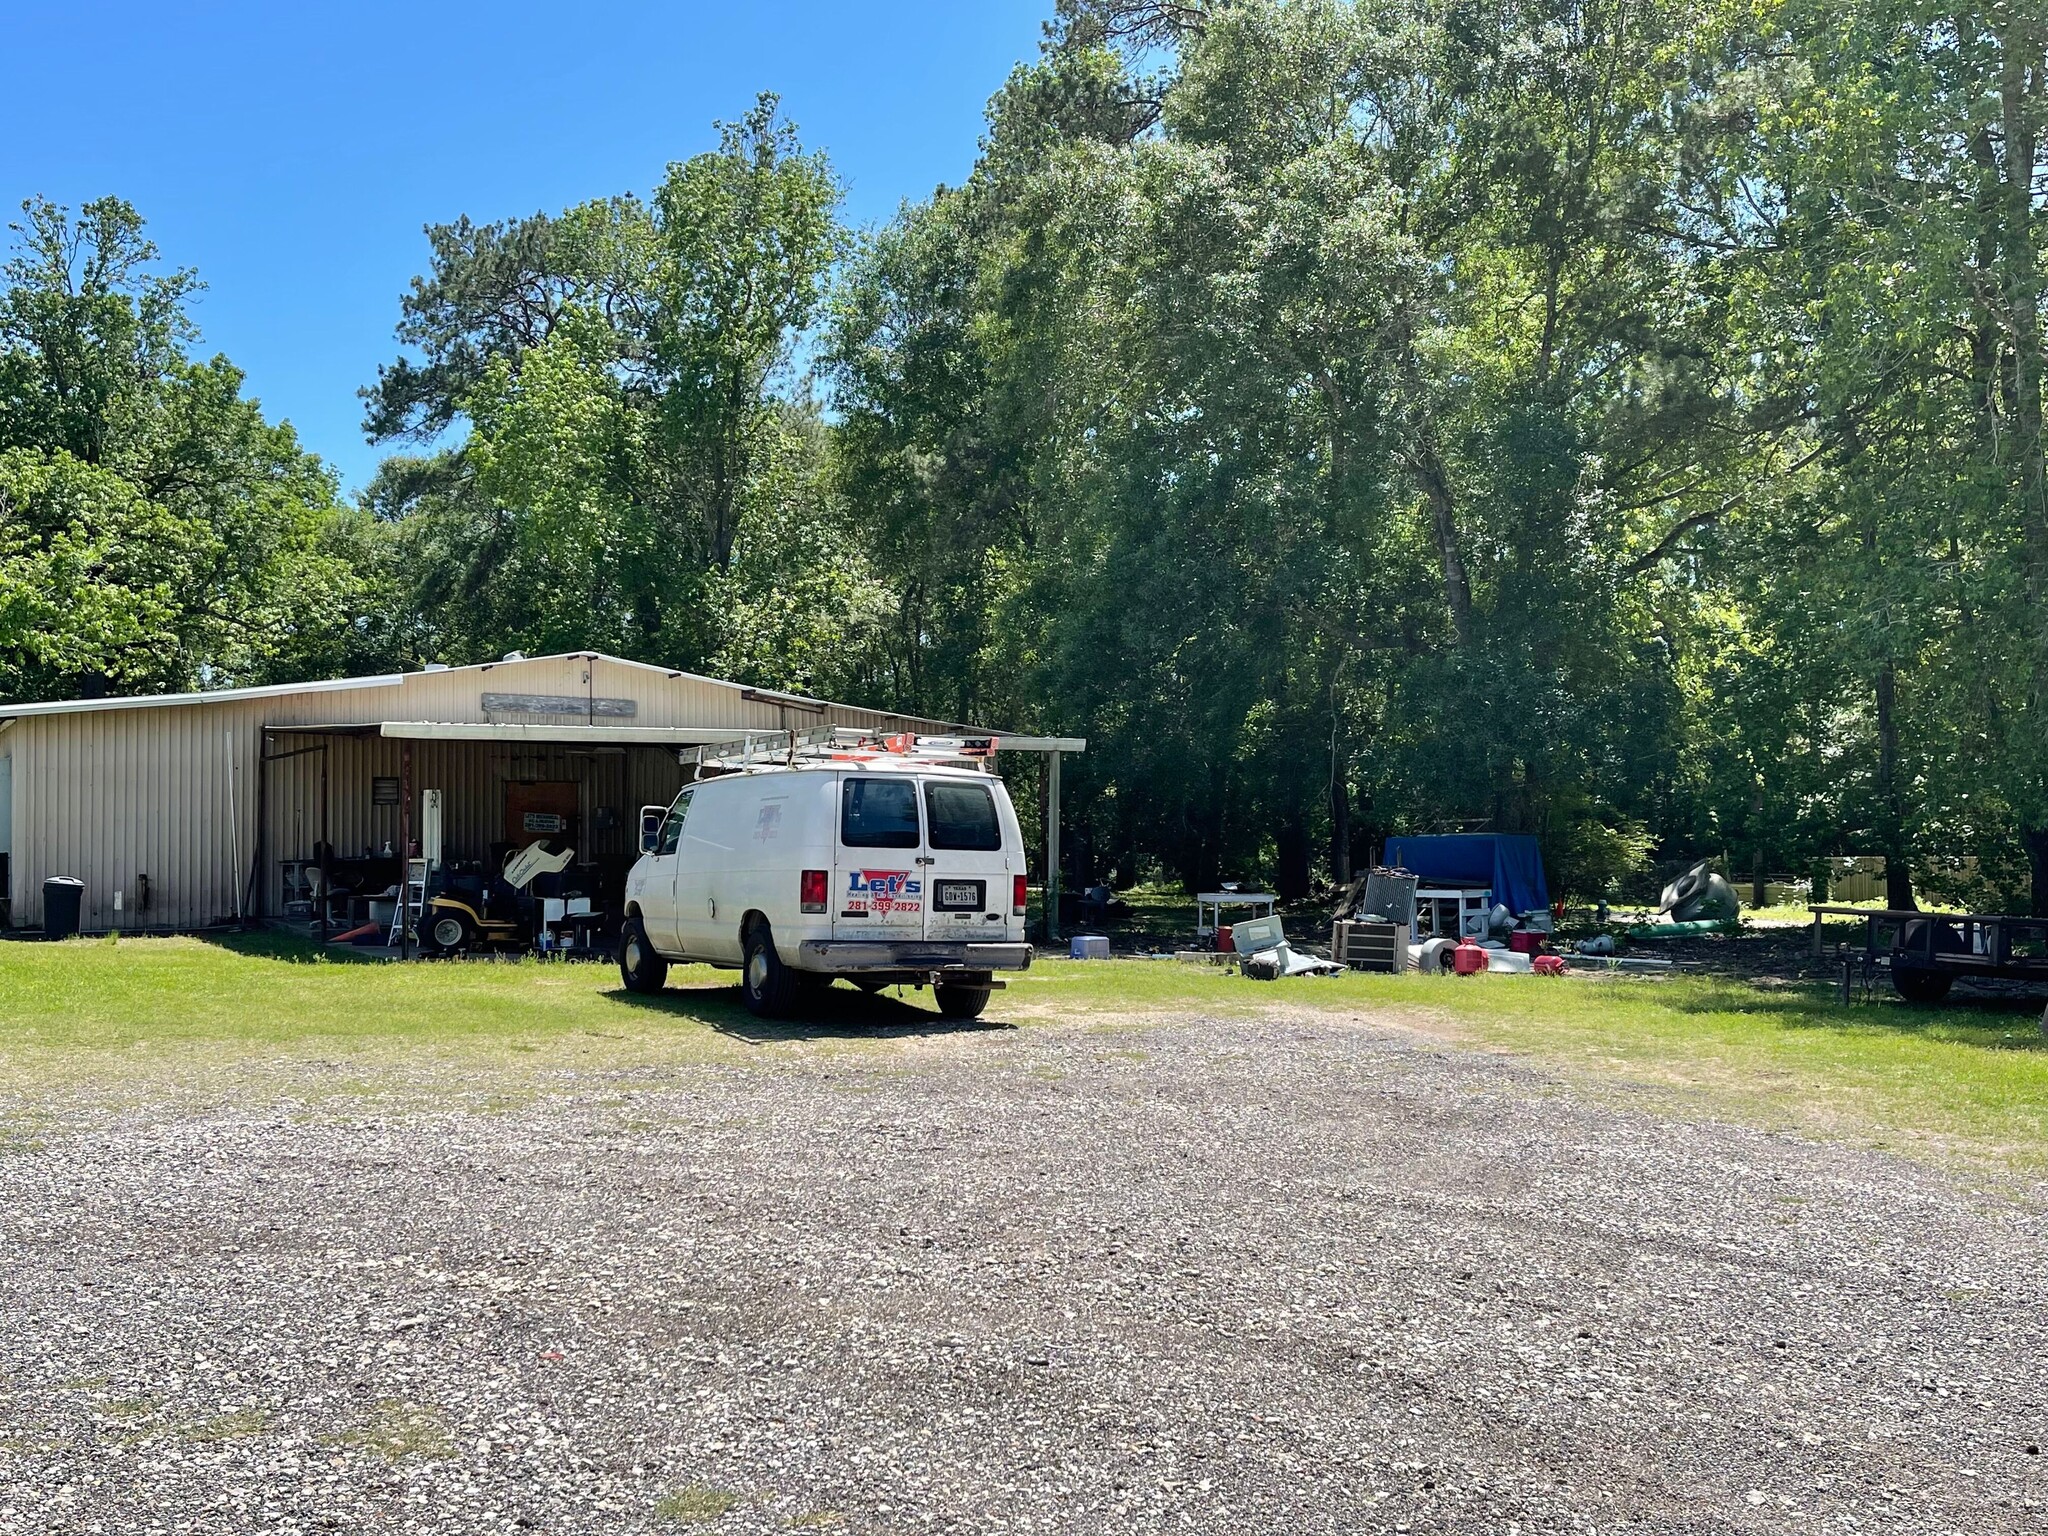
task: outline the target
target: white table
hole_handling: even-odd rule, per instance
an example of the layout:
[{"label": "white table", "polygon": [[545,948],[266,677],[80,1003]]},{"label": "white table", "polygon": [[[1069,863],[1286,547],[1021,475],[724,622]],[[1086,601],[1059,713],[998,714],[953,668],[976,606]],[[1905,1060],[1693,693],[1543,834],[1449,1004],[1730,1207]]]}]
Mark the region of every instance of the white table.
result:
[{"label": "white table", "polygon": [[1275,896],[1264,892],[1228,891],[1197,894],[1197,936],[1213,936],[1221,924],[1222,910],[1227,906],[1242,906],[1260,910],[1252,910],[1251,917],[1272,916],[1277,900]]}]

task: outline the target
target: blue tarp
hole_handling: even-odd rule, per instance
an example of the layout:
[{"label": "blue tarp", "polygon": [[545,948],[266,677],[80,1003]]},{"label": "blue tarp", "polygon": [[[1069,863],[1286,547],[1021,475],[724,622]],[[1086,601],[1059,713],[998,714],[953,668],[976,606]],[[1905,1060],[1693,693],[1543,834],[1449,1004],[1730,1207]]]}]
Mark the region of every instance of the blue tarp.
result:
[{"label": "blue tarp", "polygon": [[1423,885],[1487,886],[1493,890],[1495,903],[1503,903],[1517,915],[1549,908],[1550,902],[1539,847],[1534,836],[1515,834],[1462,834],[1388,838],[1383,862],[1414,873]]}]

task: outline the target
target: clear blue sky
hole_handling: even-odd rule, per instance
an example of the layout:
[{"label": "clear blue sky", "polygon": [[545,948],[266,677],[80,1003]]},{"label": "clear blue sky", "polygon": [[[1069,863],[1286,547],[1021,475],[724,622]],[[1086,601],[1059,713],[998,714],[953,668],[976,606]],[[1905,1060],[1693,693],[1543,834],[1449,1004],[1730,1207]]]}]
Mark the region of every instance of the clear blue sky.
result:
[{"label": "clear blue sky", "polygon": [[70,205],[111,193],[135,204],[170,265],[195,267],[208,286],[196,310],[205,352],[226,352],[273,418],[286,417],[353,489],[367,480],[382,452],[363,443],[357,392],[394,353],[398,298],[426,258],[422,225],[466,214],[480,221],[564,207],[591,197],[654,188],[667,164],[715,144],[712,120],[738,117],[761,89],[777,90],[808,144],[826,149],[848,187],[848,218],[869,224],[971,169],[986,103],[1016,62],[1032,57],[1053,0],[722,0],[412,3],[180,3],[176,0],[0,0],[0,32],[6,35],[0,189],[8,222],[31,193]]}]

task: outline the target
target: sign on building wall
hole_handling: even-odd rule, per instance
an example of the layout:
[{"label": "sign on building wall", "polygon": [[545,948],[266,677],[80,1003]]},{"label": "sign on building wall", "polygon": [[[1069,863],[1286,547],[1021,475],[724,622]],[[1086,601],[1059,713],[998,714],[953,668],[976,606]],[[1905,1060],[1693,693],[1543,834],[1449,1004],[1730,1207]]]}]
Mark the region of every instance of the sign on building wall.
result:
[{"label": "sign on building wall", "polygon": [[514,694],[485,692],[481,697],[484,714],[511,713],[562,716],[629,718],[637,716],[637,701],[633,699],[559,695]]}]

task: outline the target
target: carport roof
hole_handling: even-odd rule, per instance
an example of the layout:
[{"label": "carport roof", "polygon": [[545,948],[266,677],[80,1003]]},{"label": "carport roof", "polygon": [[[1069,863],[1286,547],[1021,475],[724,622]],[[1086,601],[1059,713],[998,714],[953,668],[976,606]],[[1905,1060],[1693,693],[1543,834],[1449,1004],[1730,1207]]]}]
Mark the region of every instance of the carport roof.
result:
[{"label": "carport roof", "polygon": [[[996,737],[1002,750],[1038,752],[1083,752],[1085,738],[1026,735],[830,701],[743,684],[588,650],[539,656],[510,656],[500,660],[457,667],[432,666],[422,671],[160,695],[130,696],[11,704],[0,701],[0,729],[23,717],[225,703],[306,694],[397,688],[413,677],[489,672],[521,664],[587,660],[732,691],[748,701],[823,713],[836,709],[897,722],[920,731]],[[387,721],[327,725],[267,727],[272,731],[445,740],[576,742],[595,744],[681,746],[714,745],[766,734],[762,729],[485,724]]]},{"label": "carport roof", "polygon": [[600,745],[639,745],[681,747],[740,742],[752,737],[767,738],[781,733],[767,727],[750,730],[731,728],[547,724],[386,721],[266,726],[274,734],[337,735],[408,740],[530,742]]},{"label": "carport roof", "polygon": [[[681,727],[551,724],[384,721],[277,725],[264,727],[271,734],[331,735],[409,740],[528,742],[594,745],[685,747],[744,742],[750,739],[767,740],[785,734],[779,728]],[[999,750],[1046,752],[1081,752],[1086,750],[1086,738],[1015,735],[978,731],[967,734],[991,736]]]},{"label": "carport roof", "polygon": [[422,672],[389,674],[177,693],[20,703],[0,702],[0,719],[56,714],[223,703],[301,694],[400,687],[409,677],[467,672],[482,674],[500,668],[525,664],[589,659],[674,680],[684,680],[726,689],[760,702],[820,710],[842,706],[801,695],[760,688],[593,651],[578,651],[540,656],[511,656],[500,660],[455,667],[430,666]]}]

